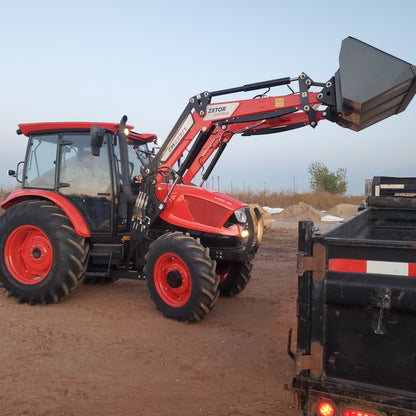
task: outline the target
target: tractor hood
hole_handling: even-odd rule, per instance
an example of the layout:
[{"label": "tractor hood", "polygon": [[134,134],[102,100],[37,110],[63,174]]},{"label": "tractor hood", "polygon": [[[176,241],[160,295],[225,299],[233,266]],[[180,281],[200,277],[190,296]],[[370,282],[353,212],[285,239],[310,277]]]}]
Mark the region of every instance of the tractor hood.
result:
[{"label": "tractor hood", "polygon": [[339,69],[335,75],[335,81],[337,108],[342,117],[340,124],[355,131],[359,131],[390,116],[404,111],[416,93],[416,67],[406,62],[349,36],[342,43],[339,58]]},{"label": "tractor hood", "polygon": [[[188,229],[211,233],[233,236],[239,236],[242,228],[235,225],[230,226],[227,222],[234,212],[242,208],[248,207],[248,205],[230,196],[198,187],[189,185],[176,185],[166,203],[166,209],[161,213],[160,217],[165,221],[171,224]],[[156,194],[160,201],[164,200],[168,192],[172,185],[168,184],[162,184],[157,187]]]}]

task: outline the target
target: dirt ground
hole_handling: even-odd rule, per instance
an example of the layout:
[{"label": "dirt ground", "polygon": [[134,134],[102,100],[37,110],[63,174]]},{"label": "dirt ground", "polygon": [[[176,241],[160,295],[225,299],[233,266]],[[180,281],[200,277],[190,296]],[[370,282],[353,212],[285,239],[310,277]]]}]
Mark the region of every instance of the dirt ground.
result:
[{"label": "dirt ground", "polygon": [[223,416],[296,415],[292,393],[285,389],[285,385],[291,383],[293,364],[286,351],[288,332],[296,323],[296,271],[297,231],[294,221],[274,221],[272,229],[267,232],[254,263],[252,278],[244,292],[233,298],[220,298],[215,308],[200,323],[186,324],[166,319],[155,308],[149,296],[144,282],[120,280],[109,286],[83,286],[74,294],[59,304],[40,306],[18,305],[15,298],[7,298],[5,290],[0,288],[0,313],[2,318],[0,344],[0,415],[93,415],[219,415]]}]

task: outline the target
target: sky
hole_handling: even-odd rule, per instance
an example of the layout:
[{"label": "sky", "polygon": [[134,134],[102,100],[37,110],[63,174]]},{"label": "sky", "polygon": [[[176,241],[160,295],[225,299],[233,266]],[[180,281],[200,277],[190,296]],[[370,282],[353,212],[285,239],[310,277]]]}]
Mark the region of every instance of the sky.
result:
[{"label": "sky", "polygon": [[[266,0],[154,1],[127,0],[11,1],[0,0],[0,103],[0,138],[2,149],[0,153],[0,187],[14,186],[15,180],[6,175],[24,157],[26,138],[15,134],[19,123],[47,121],[95,121],[118,122],[125,113],[137,132],[157,134],[163,142],[192,95],[202,92],[235,87],[250,83],[285,77],[297,78],[304,71],[316,82],[324,82],[330,79],[338,68],[339,49],[343,39],[352,36],[416,65],[416,4],[415,0],[320,2]],[[314,129],[307,127],[279,134],[247,137],[235,136],[213,172],[216,187],[219,181],[222,191],[233,187],[266,190],[270,192],[290,191],[309,192],[308,164],[315,161],[324,163],[331,172],[344,167],[347,171],[348,195],[363,195],[365,179],[378,175],[416,176],[414,119],[416,115],[416,98],[405,111],[357,133],[324,120]],[[285,95],[291,93],[286,87],[273,88],[269,95]],[[255,92],[244,97],[251,99]],[[226,95],[221,100],[230,101]]]}]

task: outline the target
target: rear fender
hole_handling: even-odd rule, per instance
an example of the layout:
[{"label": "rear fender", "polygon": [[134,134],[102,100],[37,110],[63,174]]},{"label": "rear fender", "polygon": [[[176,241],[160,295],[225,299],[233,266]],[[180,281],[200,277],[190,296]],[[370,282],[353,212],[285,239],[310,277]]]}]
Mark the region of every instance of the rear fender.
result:
[{"label": "rear fender", "polygon": [[48,200],[54,203],[62,209],[68,217],[72,224],[77,234],[82,237],[90,237],[91,235],[90,231],[84,219],[74,205],[62,196],[52,191],[35,189],[22,189],[13,191],[8,195],[1,205],[2,208],[6,210],[12,206],[24,201],[27,201],[33,199],[43,199]]}]

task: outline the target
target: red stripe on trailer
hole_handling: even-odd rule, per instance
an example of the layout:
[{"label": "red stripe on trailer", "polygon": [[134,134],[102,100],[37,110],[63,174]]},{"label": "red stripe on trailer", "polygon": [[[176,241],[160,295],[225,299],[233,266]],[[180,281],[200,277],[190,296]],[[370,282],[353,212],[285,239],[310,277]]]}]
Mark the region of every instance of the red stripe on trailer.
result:
[{"label": "red stripe on trailer", "polygon": [[368,260],[346,259],[328,259],[328,271],[334,271],[356,273],[366,273],[407,276],[416,277],[416,263],[395,262]]},{"label": "red stripe on trailer", "polygon": [[367,273],[367,260],[347,259],[329,259],[328,264],[328,270],[331,271],[352,272],[355,273]]}]

